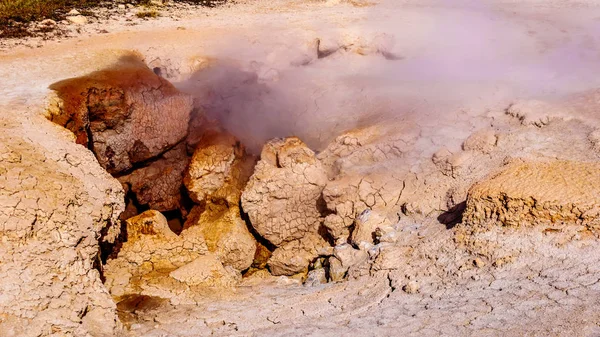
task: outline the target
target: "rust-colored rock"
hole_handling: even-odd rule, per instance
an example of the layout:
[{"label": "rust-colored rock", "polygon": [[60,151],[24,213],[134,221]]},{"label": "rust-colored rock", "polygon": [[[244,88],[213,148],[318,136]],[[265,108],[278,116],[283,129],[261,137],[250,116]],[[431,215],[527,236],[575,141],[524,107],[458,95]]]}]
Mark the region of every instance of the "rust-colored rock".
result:
[{"label": "rust-colored rock", "polygon": [[120,182],[129,186],[130,191],[136,195],[136,199],[139,204],[158,211],[167,211],[181,209],[182,197],[181,192],[183,175],[189,159],[186,151],[185,144],[182,143],[164,154],[160,158],[146,166],[135,170],[130,174],[118,178]]},{"label": "rust-colored rock", "polygon": [[132,169],[133,165],[157,156],[164,152],[186,137],[193,102],[191,97],[180,92],[166,80],[156,75],[141,62],[134,57],[130,57],[111,69],[94,72],[86,76],[62,81],[52,85],[51,89],[55,90],[59,98],[48,112],[49,119],[69,129],[75,134],[77,142],[92,149],[101,165],[112,174]]}]

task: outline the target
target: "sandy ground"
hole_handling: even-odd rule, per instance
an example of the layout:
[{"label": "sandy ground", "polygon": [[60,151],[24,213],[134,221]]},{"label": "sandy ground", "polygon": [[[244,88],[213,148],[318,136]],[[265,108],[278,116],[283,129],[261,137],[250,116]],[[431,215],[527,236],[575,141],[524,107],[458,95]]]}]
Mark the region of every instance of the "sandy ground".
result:
[{"label": "sandy ground", "polygon": [[[252,1],[216,9],[170,9],[167,16],[130,26],[121,18],[92,22],[68,39],[56,40],[3,41],[0,56],[0,113],[5,117],[41,112],[51,83],[116,64],[120,58],[134,52],[183,90],[192,93],[205,112],[220,119],[226,127],[256,151],[265,140],[278,136],[298,135],[317,151],[342,131],[370,125],[387,125],[387,137],[406,136],[413,140],[411,153],[404,158],[403,167],[417,167],[442,146],[457,151],[466,137],[479,128],[495,126],[509,133],[523,134],[523,151],[532,155],[598,161],[598,154],[591,151],[586,139],[600,119],[596,109],[600,100],[576,94],[599,87],[600,1],[371,1],[278,1]],[[538,233],[525,237],[513,232],[491,240],[527,252],[509,266],[459,269],[469,257],[466,251],[446,251],[454,233],[431,217],[415,222],[403,224],[404,244],[418,249],[411,259],[398,259],[399,268],[350,282],[311,287],[284,283],[243,286],[235,293],[194,306],[164,306],[138,311],[139,322],[131,326],[130,336],[265,335],[362,335],[423,335],[427,336],[488,335],[589,336],[599,334],[598,296],[600,275],[597,241],[583,241],[557,246],[553,239]],[[422,288],[414,294],[402,290],[407,275],[418,269],[431,271],[421,278]],[[523,111],[521,123],[504,113],[513,102]],[[546,123],[556,117],[561,121],[544,129],[520,124]],[[524,104],[534,99],[546,102],[542,109],[528,109]]]}]

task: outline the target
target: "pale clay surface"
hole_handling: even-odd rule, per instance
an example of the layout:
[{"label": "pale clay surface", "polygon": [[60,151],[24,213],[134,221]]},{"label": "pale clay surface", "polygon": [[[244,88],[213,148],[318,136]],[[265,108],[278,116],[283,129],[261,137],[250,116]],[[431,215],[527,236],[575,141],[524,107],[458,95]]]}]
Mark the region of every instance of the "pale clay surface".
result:
[{"label": "pale clay surface", "polygon": [[[543,90],[537,92],[529,82],[522,89],[518,71],[502,81],[474,82],[464,74],[450,74],[446,81],[415,81],[410,72],[403,72],[406,82],[369,82],[392,62],[404,62],[410,70],[418,59],[435,75],[443,70],[427,65],[428,55],[458,50],[449,37],[465,33],[459,28],[446,34],[447,43],[431,38],[446,21],[478,22],[498,33],[491,46],[514,42],[523,60],[554,62],[564,37],[592,52],[599,50],[594,36],[588,32],[600,10],[595,2],[496,1],[489,6],[463,8],[461,4],[380,1],[364,6],[358,1],[295,2],[258,2],[218,9],[202,20],[187,12],[176,23],[164,18],[125,30],[116,21],[107,25],[114,33],[60,42],[43,42],[40,51],[18,47],[1,55],[0,73],[8,85],[0,89],[1,182],[0,335],[147,336],[248,335],[383,336],[521,336],[593,336],[600,333],[598,300],[600,268],[599,242],[591,211],[597,209],[598,132],[597,67],[583,59],[569,62],[583,66],[563,72],[556,66],[551,76],[539,67],[522,77],[541,79]],[[80,76],[111,64],[133,47],[153,66],[161,66],[166,77],[191,93],[208,113],[224,108],[234,117],[221,121],[249,147],[276,136],[296,135],[310,147],[294,146],[291,153],[267,146],[247,190],[253,197],[241,204],[252,220],[279,247],[268,262],[283,275],[306,269],[308,256],[319,256],[343,282],[323,284],[302,285],[294,278],[267,276],[263,271],[241,280],[237,269],[220,260],[218,252],[210,252],[201,226],[190,226],[179,236],[172,234],[160,214],[152,213],[155,234],[141,233],[122,245],[120,257],[104,265],[105,285],[94,267],[99,240],[112,241],[118,236],[117,218],[124,209],[122,188],[71,134],[41,117],[48,85],[67,77]],[[136,292],[170,299],[159,306],[137,306],[134,320],[122,331],[108,289],[124,292],[132,276],[138,277]],[[258,205],[269,205],[278,194],[282,219],[303,207],[294,230],[280,231]],[[301,244],[306,232],[316,234],[320,221],[338,245],[333,249]],[[206,61],[226,55],[254,77]],[[296,91],[278,102],[268,89],[293,83]],[[312,47],[315,37],[321,39],[320,49],[348,46],[322,59]],[[234,47],[247,46],[240,36],[248,37],[254,47],[237,54]],[[511,56],[512,48],[490,48],[500,57]],[[333,75],[354,70],[352,84]],[[219,89],[252,99],[232,100]],[[194,89],[212,82],[211,90],[194,93]],[[533,214],[546,221],[521,223]],[[325,74],[319,83],[305,80],[319,73]],[[531,199],[542,201],[541,211],[528,203]],[[93,31],[94,22],[83,26],[83,35]],[[234,82],[231,86],[219,76],[223,71]],[[395,110],[393,117],[379,115],[379,111]],[[293,168],[312,169],[308,177]],[[266,109],[285,101],[285,109]],[[431,99],[448,94],[456,100]],[[389,60],[398,53],[405,61]],[[211,72],[188,73],[207,67]],[[306,203],[322,198],[323,205]],[[254,114],[245,116],[241,105]],[[291,193],[296,187],[307,195]],[[425,71],[416,78],[433,76]],[[443,53],[451,62],[453,53]]]},{"label": "pale clay surface", "polygon": [[326,172],[311,150],[299,139],[295,138],[273,140],[265,145],[261,154],[261,159],[257,164],[251,177],[242,194],[242,208],[247,212],[253,227],[263,237],[278,247],[292,241],[302,239],[306,234],[318,232],[321,214],[319,207],[319,201],[323,187],[327,182]]},{"label": "pale clay surface", "polygon": [[75,143],[72,134],[44,120],[43,116],[16,119],[3,114],[1,124],[1,182],[0,195],[1,201],[0,221],[1,225],[0,268],[3,276],[0,281],[0,302],[2,322],[0,332],[4,336],[31,336],[69,333],[84,336],[91,330],[98,335],[111,335],[118,326],[114,303],[100,280],[100,274],[92,267],[96,262],[101,231],[106,233],[104,240],[113,241],[119,233],[118,216],[124,210],[123,191],[119,183],[100,167],[90,152]]}]

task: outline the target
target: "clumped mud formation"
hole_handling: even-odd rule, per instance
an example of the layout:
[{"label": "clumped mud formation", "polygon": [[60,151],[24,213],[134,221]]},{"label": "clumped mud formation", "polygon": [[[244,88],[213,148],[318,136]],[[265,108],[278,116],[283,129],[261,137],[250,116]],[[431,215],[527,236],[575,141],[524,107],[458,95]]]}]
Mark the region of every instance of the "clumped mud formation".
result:
[{"label": "clumped mud formation", "polygon": [[210,253],[205,240],[199,228],[193,227],[184,231],[179,235],[175,234],[169,227],[166,219],[160,212],[151,210],[126,220],[127,240],[122,246],[117,257],[108,261],[105,267],[106,286],[115,300],[119,301],[130,296],[141,295],[169,299],[174,303],[193,301],[194,287],[205,286],[230,286],[236,283],[235,271],[225,269],[214,254]]},{"label": "clumped mud formation", "polygon": [[328,245],[320,232],[322,213],[324,206],[321,199],[321,192],[327,182],[327,176],[325,170],[312,152],[299,138],[275,139],[265,145],[261,153],[261,160],[257,163],[255,170],[242,195],[242,207],[247,213],[253,228],[265,239],[277,247],[268,263],[271,271],[274,275],[293,275],[307,270],[309,263],[317,257],[319,249]]},{"label": "clumped mud formation", "polygon": [[195,150],[185,174],[184,183],[192,200],[198,203],[223,201],[230,205],[238,205],[242,191],[252,173],[256,158],[246,153],[244,146],[230,134],[215,130],[204,131],[200,130],[202,137]]}]

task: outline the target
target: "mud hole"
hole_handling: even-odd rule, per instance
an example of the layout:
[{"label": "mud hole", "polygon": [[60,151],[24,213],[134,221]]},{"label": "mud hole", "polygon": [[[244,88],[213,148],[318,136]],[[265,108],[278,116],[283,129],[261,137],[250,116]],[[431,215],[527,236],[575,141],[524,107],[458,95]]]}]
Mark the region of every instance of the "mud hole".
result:
[{"label": "mud hole", "polygon": [[[310,270],[323,270],[318,283],[345,278],[345,272],[333,277],[327,258],[335,241],[321,221],[333,211],[328,210],[321,193],[327,178],[325,171],[313,151],[297,138],[275,140],[265,146],[260,157],[248,152],[242,143],[192,103],[192,97],[182,93],[161,76],[161,68],[147,68],[139,55],[131,54],[110,68],[56,83],[50,87],[55,93],[47,115],[49,119],[73,132],[77,143],[91,150],[102,167],[123,185],[126,209],[120,216],[120,223],[104,229],[100,238],[99,264],[94,265],[116,301],[120,320],[128,326],[137,320],[138,313],[165,304],[169,297],[197,286],[214,287],[228,287],[254,275],[288,275],[304,282]],[[291,194],[271,197],[261,200],[262,187],[245,201],[242,194],[260,158],[272,162],[272,167],[263,172],[286,184],[291,183]],[[257,208],[287,208],[283,212],[294,213],[297,228],[282,223],[283,233],[276,227],[262,228],[274,220],[270,214],[255,216]],[[178,279],[172,274],[208,254],[212,258],[195,267],[207,269],[208,275],[203,280],[196,280]],[[165,297],[144,295],[148,286],[161,288],[163,292],[175,291]],[[298,175],[294,167],[307,169],[314,177]],[[115,231],[119,233],[115,240],[109,242],[104,239]],[[154,253],[140,251],[135,245],[141,239],[143,249]],[[174,241],[181,241],[181,247],[171,251]],[[129,281],[118,280],[124,272],[130,276]],[[244,210],[244,204],[251,205],[249,211]],[[260,224],[252,224],[253,216]]]},{"label": "mud hole", "polygon": [[[549,245],[567,241],[596,240],[595,201],[585,203],[570,188],[582,182],[600,190],[593,173],[596,164],[565,163],[560,171],[578,172],[581,182],[566,182],[563,188],[541,178],[539,195],[529,196],[522,190],[504,182],[520,179],[509,167],[535,180],[537,170],[556,170],[543,165],[533,170],[525,159],[506,160],[508,154],[528,157],[528,153],[518,146],[523,136],[506,133],[519,120],[506,113],[495,128],[482,128],[463,140],[461,150],[452,152],[443,146],[426,159],[416,173],[409,168],[410,150],[419,152],[417,135],[396,139],[385,126],[365,126],[337,135],[317,153],[297,137],[276,138],[260,145],[260,153],[248,149],[243,142],[203,110],[198,98],[182,92],[161,76],[161,68],[150,68],[134,53],[112,67],[82,77],[65,80],[52,85],[55,94],[47,112],[47,118],[73,132],[76,142],[92,151],[99,164],[122,184],[125,208],[116,224],[102,229],[99,242],[100,251],[94,265],[117,306],[118,319],[129,329],[143,324],[162,311],[174,310],[181,304],[199,304],[215,296],[232,296],[240,289],[283,282],[280,276],[289,282],[309,288],[338,285],[368,279],[384,287],[375,295],[381,305],[401,288],[404,294],[432,293],[432,287],[452,286],[461,281],[455,270],[475,279],[518,260],[523,246],[507,244],[512,234],[502,227],[528,228],[533,221],[541,226],[523,234],[526,239],[543,232]],[[349,47],[322,50],[317,39],[317,59],[326,58]],[[560,189],[564,200],[542,200],[549,190]],[[545,145],[552,151],[559,151],[570,139]],[[398,61],[402,57],[377,51],[384,59]],[[545,129],[529,129],[522,134],[552,132]],[[535,214],[530,220],[518,222],[524,214]],[[505,181],[493,172],[508,171]],[[392,162],[394,169],[377,165]],[[502,239],[489,239],[490,232]]]},{"label": "mud hole", "polygon": [[[598,334],[599,311],[600,126],[595,5],[547,3],[402,2],[382,0],[365,7],[352,6],[359,1],[275,1],[253,1],[217,10],[211,15],[171,22],[164,17],[137,27],[106,23],[108,34],[27,50],[19,49],[2,58],[0,69],[7,79],[0,104],[0,327],[1,336],[204,336],[300,335],[463,336],[592,336]],[[66,74],[80,76],[53,84],[47,110],[39,111],[48,86]],[[111,67],[104,66],[123,55],[128,55]]]}]

